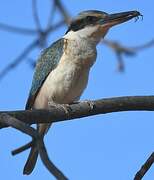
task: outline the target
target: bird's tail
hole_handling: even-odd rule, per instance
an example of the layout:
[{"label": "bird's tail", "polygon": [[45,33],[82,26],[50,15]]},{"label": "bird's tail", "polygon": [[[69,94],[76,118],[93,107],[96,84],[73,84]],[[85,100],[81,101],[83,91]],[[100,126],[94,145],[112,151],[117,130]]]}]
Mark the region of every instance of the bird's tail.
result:
[{"label": "bird's tail", "polygon": [[[33,170],[36,164],[38,156],[38,151],[36,143],[34,143],[31,148],[30,153],[27,160],[25,165],[24,167],[23,174],[30,175]],[[37,127],[37,129],[40,135],[44,136],[47,132],[51,125],[52,124],[38,124]]]}]

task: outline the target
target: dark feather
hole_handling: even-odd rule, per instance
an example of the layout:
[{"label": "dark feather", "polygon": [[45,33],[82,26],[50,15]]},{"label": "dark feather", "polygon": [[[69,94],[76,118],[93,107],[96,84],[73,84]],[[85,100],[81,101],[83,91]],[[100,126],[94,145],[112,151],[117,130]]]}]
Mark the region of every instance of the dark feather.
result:
[{"label": "dark feather", "polygon": [[33,78],[32,84],[28,99],[26,105],[25,109],[30,109],[32,108],[36,97],[39,91],[42,86],[42,85],[50,72],[57,67],[58,64],[63,53],[63,51],[64,39],[62,38],[55,42],[49,47],[43,51],[39,59],[38,60],[35,71]]}]

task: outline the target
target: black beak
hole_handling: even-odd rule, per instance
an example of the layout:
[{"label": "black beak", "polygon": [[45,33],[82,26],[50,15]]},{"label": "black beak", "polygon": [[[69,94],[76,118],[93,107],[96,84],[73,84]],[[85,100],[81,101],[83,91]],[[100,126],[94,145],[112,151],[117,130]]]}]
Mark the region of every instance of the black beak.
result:
[{"label": "black beak", "polygon": [[142,16],[140,12],[136,11],[127,11],[129,12],[124,12],[112,14],[107,15],[103,20],[102,23],[103,26],[111,27],[115,25],[120,24],[129,20],[133,18],[134,18],[138,19],[140,15],[141,16]]}]

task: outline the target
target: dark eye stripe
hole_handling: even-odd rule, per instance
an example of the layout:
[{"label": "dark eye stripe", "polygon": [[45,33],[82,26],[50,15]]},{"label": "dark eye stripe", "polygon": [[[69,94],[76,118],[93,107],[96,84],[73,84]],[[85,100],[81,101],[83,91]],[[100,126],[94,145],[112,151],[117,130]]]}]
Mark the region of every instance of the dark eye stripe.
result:
[{"label": "dark eye stripe", "polygon": [[101,17],[89,16],[84,17],[86,18],[76,20],[71,23],[66,33],[65,34],[69,32],[70,30],[75,31],[77,31],[84,28],[85,26],[90,25],[97,23],[97,20],[101,19],[99,18]]},{"label": "dark eye stripe", "polygon": [[100,19],[100,18],[93,16],[87,16],[86,19],[90,22],[94,22]]}]

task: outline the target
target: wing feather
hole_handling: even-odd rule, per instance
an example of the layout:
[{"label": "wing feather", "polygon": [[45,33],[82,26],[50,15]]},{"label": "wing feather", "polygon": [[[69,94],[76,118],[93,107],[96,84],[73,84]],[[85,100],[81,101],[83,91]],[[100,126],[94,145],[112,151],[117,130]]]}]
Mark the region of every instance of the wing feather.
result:
[{"label": "wing feather", "polygon": [[49,47],[43,51],[39,59],[38,60],[35,70],[34,74],[31,88],[28,99],[26,104],[26,108],[24,109],[30,109],[32,108],[36,97],[42,85],[50,72],[57,67],[58,64],[63,53],[63,51],[64,39],[62,38],[55,42]]}]

